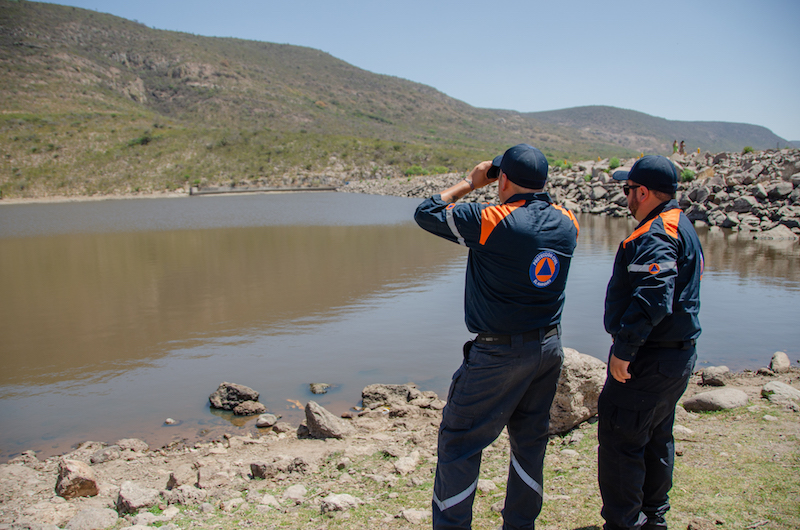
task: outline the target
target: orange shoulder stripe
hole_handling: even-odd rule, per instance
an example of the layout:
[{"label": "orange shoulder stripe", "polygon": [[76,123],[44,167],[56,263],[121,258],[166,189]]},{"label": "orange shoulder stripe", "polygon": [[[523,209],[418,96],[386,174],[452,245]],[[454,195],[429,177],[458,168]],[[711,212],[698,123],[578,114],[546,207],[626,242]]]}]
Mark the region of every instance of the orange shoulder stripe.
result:
[{"label": "orange shoulder stripe", "polygon": [[649,231],[653,223],[657,218],[661,218],[666,234],[673,238],[677,239],[678,235],[678,231],[677,231],[681,210],[676,208],[663,212],[640,227],[635,230],[628,238],[623,241],[623,248],[631,241],[632,241]]},{"label": "orange shoulder stripe", "polygon": [[481,231],[480,244],[484,245],[488,238],[499,223],[516,209],[525,204],[524,200],[511,203],[487,207],[481,213]]},{"label": "orange shoulder stripe", "polygon": [[571,219],[577,231],[578,237],[580,232],[580,227],[578,222],[576,218],[572,212],[561,206],[552,203],[552,206],[565,215],[570,219]]}]

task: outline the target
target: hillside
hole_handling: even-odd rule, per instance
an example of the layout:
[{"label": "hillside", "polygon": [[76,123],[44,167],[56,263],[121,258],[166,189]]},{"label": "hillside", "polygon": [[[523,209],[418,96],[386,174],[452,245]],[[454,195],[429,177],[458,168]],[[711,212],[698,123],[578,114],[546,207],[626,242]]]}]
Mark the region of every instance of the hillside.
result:
[{"label": "hillside", "polygon": [[[0,170],[0,193],[4,197],[133,193],[209,184],[235,185],[244,183],[276,186],[325,185],[345,180],[426,173],[459,172],[517,142],[525,141],[540,147],[551,160],[631,156],[641,151],[668,152],[662,132],[654,136],[646,126],[620,131],[613,114],[621,109],[609,109],[605,122],[580,125],[507,110],[477,109],[424,85],[399,78],[369,73],[315,49],[229,38],[212,38],[152,29],[131,20],[77,8],[35,2],[0,0],[0,149],[5,161]],[[725,146],[709,144],[709,150],[740,150],[745,145],[760,146],[744,133],[734,138],[726,130],[737,124],[721,124],[719,130]]]},{"label": "hillside", "polygon": [[622,147],[648,153],[667,153],[671,151],[673,141],[685,141],[687,149],[716,152],[727,151],[741,151],[745,145],[759,150],[791,146],[791,143],[777,136],[765,127],[741,123],[691,121],[675,121],[652,116],[636,111],[605,106],[585,106],[573,108],[524,114],[527,118],[539,122],[571,128],[582,131],[598,142],[617,144]]}]

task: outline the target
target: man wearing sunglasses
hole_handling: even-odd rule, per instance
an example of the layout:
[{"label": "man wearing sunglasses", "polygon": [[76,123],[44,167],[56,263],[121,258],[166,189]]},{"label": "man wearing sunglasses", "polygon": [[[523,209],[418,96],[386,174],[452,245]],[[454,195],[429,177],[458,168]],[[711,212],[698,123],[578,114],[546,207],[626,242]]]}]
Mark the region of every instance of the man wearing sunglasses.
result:
[{"label": "man wearing sunglasses", "polygon": [[[512,451],[503,513],[503,530],[532,529],[542,506],[542,465],[548,438],[549,412],[556,390],[563,359],[560,325],[567,275],[578,234],[578,224],[572,213],[554,204],[544,189],[548,173],[548,162],[539,149],[520,143],[493,160],[479,163],[465,180],[420,203],[414,218],[424,230],[469,248],[464,303],[466,327],[477,336],[464,345],[462,366],[454,373],[439,432],[437,465],[432,502],[434,530],[470,529],[482,451],[507,427]],[[457,203],[458,198],[497,181],[499,204]]]},{"label": "man wearing sunglasses", "polygon": [[667,526],[664,516],[668,510],[674,460],[674,443],[672,432],[676,403],[685,390],[696,360],[695,342],[701,331],[698,319],[700,282],[704,265],[702,249],[694,228],[675,200],[678,178],[677,168],[664,156],[647,155],[638,160],[629,171],[615,171],[614,179],[623,181],[629,209],[639,225],[619,246],[606,296],[604,324],[613,341],[608,362],[608,377],[599,399],[598,452],[598,479],[603,502],[602,515],[605,520],[605,530],[639,529],[646,530],[665,530]]}]

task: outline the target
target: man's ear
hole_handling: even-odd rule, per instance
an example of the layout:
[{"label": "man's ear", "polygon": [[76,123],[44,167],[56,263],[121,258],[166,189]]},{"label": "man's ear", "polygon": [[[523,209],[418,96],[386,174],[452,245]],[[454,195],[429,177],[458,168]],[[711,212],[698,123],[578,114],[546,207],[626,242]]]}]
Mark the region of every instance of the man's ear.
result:
[{"label": "man's ear", "polygon": [[504,191],[507,189],[509,180],[505,174],[505,173],[501,172],[498,181],[498,190],[502,190]]}]

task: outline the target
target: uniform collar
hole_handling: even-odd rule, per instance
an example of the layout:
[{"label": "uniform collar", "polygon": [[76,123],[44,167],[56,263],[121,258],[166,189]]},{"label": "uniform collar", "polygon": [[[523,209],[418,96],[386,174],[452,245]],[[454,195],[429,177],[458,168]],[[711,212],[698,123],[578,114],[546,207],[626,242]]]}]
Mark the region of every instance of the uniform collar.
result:
[{"label": "uniform collar", "polygon": [[530,202],[534,200],[539,200],[544,201],[551,205],[552,200],[548,192],[544,192],[530,193],[526,193],[516,194],[510,197],[505,203],[506,204],[523,200],[527,202]]},{"label": "uniform collar", "polygon": [[664,202],[655,207],[638,226],[641,226],[662,213],[663,211],[678,208],[680,207],[675,199],[671,199]]}]

